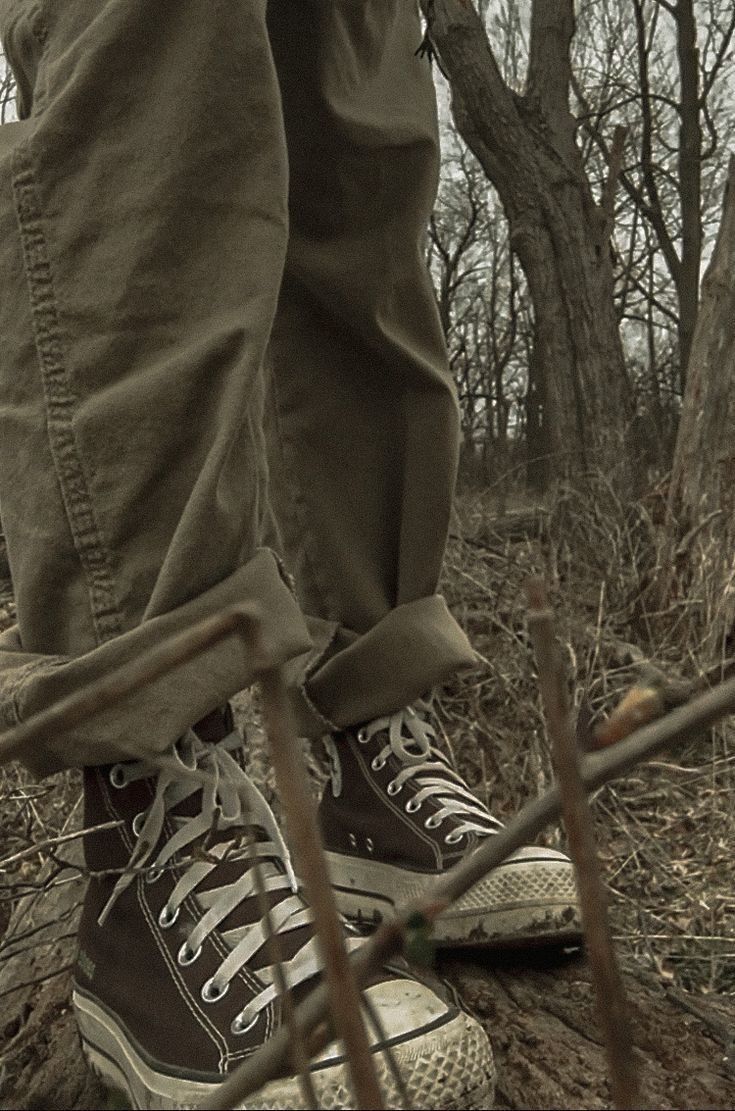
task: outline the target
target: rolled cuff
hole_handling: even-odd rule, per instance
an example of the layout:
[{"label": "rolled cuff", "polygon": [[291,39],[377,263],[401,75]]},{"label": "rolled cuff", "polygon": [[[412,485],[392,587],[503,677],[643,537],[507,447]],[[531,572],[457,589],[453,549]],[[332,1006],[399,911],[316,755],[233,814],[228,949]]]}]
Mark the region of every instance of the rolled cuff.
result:
[{"label": "rolled cuff", "polygon": [[[303,732],[310,734],[343,728],[395,712],[450,679],[458,670],[476,665],[477,658],[465,634],[452,616],[442,596],[433,595],[395,608],[366,633],[330,656],[330,649],[309,664],[299,687],[300,705],[295,691],[297,716]],[[344,643],[345,631],[341,630],[332,643]]]},{"label": "rolled cuff", "polygon": [[[24,652],[16,626],[0,636],[0,727],[12,728],[79,689],[145,653],[164,639],[232,605],[252,603],[262,613],[262,652],[274,663],[283,663],[308,651],[312,644],[306,624],[273,553],[264,549],[226,579],[192,601],[168,613],[149,620],[75,659]],[[254,680],[254,670],[238,634],[233,633],[197,656],[73,729],[36,743],[20,753],[20,759],[36,776],[45,776],[66,767],[101,764],[130,757],[130,743],[152,753],[166,751],[192,724]]]}]

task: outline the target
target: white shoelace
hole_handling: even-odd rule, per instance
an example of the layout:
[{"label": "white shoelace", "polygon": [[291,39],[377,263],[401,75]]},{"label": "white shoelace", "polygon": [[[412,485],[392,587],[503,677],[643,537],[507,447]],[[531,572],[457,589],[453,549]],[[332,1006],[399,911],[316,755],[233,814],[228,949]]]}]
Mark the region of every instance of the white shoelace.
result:
[{"label": "white shoelace", "polygon": [[357,737],[359,744],[367,744],[377,733],[387,733],[387,742],[372,760],[371,766],[376,772],[383,767],[392,754],[404,766],[386,787],[390,796],[397,796],[407,782],[412,781],[419,788],[406,803],[404,808],[409,813],[416,813],[427,799],[434,799],[441,805],[424,822],[426,829],[438,828],[447,818],[454,817],[458,822],[444,839],[447,844],[455,844],[466,834],[485,836],[498,832],[503,826],[472,793],[441,751],[432,744],[436,737],[436,731],[427,718],[432,709],[430,700],[419,700],[392,715],[376,718],[358,731]]},{"label": "white shoelace", "polygon": [[[166,840],[148,867],[148,879],[153,883],[178,854],[211,832],[235,828],[240,833],[257,828],[266,833],[266,840],[252,840],[246,850],[235,841],[220,841],[207,848],[206,859],[185,859],[182,872],[160,914],[159,925],[166,930],[177,920],[182,903],[194,893],[203,912],[178,952],[179,965],[192,964],[198,958],[204,941],[242,901],[257,895],[252,866],[245,868],[237,882],[196,893],[196,889],[225,856],[229,860],[258,860],[266,892],[281,891],[285,894],[271,909],[270,916],[275,932],[282,935],[311,923],[312,914],[300,896],[289,853],[272,812],[263,796],[230,753],[242,747],[242,737],[235,731],[216,744],[204,744],[191,730],[174,748],[174,758],[181,768],[159,770],[153,802],[132,825],[137,838],[128,869],[121,875],[98,921],[101,926],[120,895],[148,862],[161,834],[167,814],[176,831]],[[267,921],[263,919],[219,934],[231,949],[215,973],[200,989],[204,1002],[216,1002],[225,995],[233,978],[249,963],[267,942]],[[255,974],[266,986],[234,1017],[232,1033],[246,1033],[277,994],[273,965],[258,968]],[[321,967],[313,934],[282,967],[291,989],[316,974]],[[151,776],[151,767],[142,761],[114,765],[109,775],[116,788]],[[193,817],[170,814],[174,807],[201,789],[201,812]],[[347,938],[348,948],[360,943],[358,938]],[[204,783],[190,772],[197,771],[207,776]]]}]

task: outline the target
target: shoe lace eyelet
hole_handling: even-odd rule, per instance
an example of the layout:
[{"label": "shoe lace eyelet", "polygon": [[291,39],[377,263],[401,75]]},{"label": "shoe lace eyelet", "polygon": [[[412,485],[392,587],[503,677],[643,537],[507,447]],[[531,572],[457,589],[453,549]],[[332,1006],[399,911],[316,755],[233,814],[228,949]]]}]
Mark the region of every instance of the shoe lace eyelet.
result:
[{"label": "shoe lace eyelet", "polygon": [[172,908],[167,904],[165,904],[159,913],[158,920],[159,926],[164,929],[168,929],[175,923],[179,916],[179,907]]},{"label": "shoe lace eyelet", "polygon": [[405,812],[412,814],[417,812],[420,808],[422,804],[421,802],[417,802],[415,798],[411,798],[406,802],[405,807]]},{"label": "shoe lace eyelet", "polygon": [[436,814],[432,814],[424,822],[424,827],[427,829],[434,829],[438,827],[441,823],[442,819],[437,820]]},{"label": "shoe lace eyelet", "polygon": [[136,837],[140,835],[146,816],[146,811],[141,811],[134,816],[131,823],[132,832]]},{"label": "shoe lace eyelet", "polygon": [[247,1033],[256,1025],[259,1016],[257,1015],[248,1022],[243,1021],[242,1015],[238,1014],[231,1024],[231,1032],[235,1035],[243,1035]]},{"label": "shoe lace eyelet", "polygon": [[400,793],[403,788],[403,784],[399,784],[394,780],[388,784],[386,789],[389,796],[394,796]]},{"label": "shoe lace eyelet", "polygon": [[196,950],[192,950],[188,942],[184,942],[177,955],[177,961],[180,966],[185,967],[195,962],[201,954],[202,950],[201,944]]},{"label": "shoe lace eyelet", "polygon": [[145,873],[145,882],[148,884],[154,884],[160,879],[163,874],[163,868],[158,868],[152,865]]},{"label": "shoe lace eyelet", "polygon": [[376,756],[371,762],[371,766],[372,770],[376,771],[380,771],[384,767],[386,763],[385,759],[381,759]]},{"label": "shoe lace eyelet", "polygon": [[108,779],[111,785],[117,789],[121,789],[127,786],[127,780],[123,765],[118,763],[111,767],[108,775]]},{"label": "shoe lace eyelet", "polygon": [[220,986],[212,977],[203,984],[201,991],[201,997],[205,1003],[214,1003],[222,999],[226,994],[229,989],[229,983]]},{"label": "shoe lace eyelet", "polygon": [[461,833],[450,833],[445,836],[444,840],[447,845],[452,845],[456,844],[460,842],[465,835]]},{"label": "shoe lace eyelet", "polygon": [[357,732],[357,739],[360,744],[364,744],[368,743],[369,738],[367,732],[367,728],[361,727]]}]

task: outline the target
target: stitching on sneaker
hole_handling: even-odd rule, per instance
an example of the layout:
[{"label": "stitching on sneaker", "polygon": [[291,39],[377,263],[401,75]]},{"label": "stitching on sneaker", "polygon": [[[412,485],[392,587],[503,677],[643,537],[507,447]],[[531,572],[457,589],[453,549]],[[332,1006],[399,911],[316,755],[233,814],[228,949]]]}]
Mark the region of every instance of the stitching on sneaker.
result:
[{"label": "stitching on sneaker", "polygon": [[[208,888],[197,897],[196,891],[222,860],[237,852],[240,860],[253,855],[260,860],[266,889],[279,895],[270,910],[278,933],[285,935],[309,925],[311,914],[301,898],[287,849],[268,804],[231,754],[243,744],[236,731],[215,744],[205,744],[191,731],[173,751],[182,766],[179,774],[166,769],[159,772],[131,854],[130,868],[122,873],[97,921],[101,927],[117,900],[143,870],[162,870],[173,863],[177,866],[174,885],[166,904],[175,917],[185,904],[192,925],[184,942],[196,950],[208,939],[220,961],[209,980],[221,989],[217,1000],[210,1000],[200,991],[205,1006],[222,998],[235,978],[248,987],[248,998],[237,1015],[246,1026],[262,1016],[269,1035],[275,1019],[274,1006],[278,994],[270,963],[252,971],[247,964],[268,945],[264,919],[236,927],[236,938],[221,932],[222,925],[242,902],[254,896],[252,869],[246,866],[236,881]],[[313,934],[283,964],[292,988],[313,977],[322,967]],[[185,986],[188,1009],[209,1027],[209,1020],[181,978],[178,963],[161,942],[140,884],[136,884],[138,901],[180,994]],[[180,858],[212,831],[226,835],[228,828],[237,832],[231,840],[221,839],[210,847],[208,859]],[[151,779],[151,768],[143,761],[132,761],[125,766],[127,783]],[[175,808],[195,795],[199,812],[181,814]],[[263,834],[245,850],[236,840],[256,829]],[[191,773],[196,770],[210,774],[205,784]],[[103,782],[106,807],[113,803]],[[126,827],[125,842],[130,843]],[[222,1045],[220,1034],[215,1044]]]},{"label": "stitching on sneaker", "polygon": [[226,1051],[226,1044],[220,1032],[208,1016],[197,1005],[182,978],[179,970],[167,949],[162,943],[158,933],[156,921],[149,908],[139,885],[137,891],[137,900],[155,943],[164,960],[179,995],[194,1019],[218,1049],[221,1064],[224,1044]]}]

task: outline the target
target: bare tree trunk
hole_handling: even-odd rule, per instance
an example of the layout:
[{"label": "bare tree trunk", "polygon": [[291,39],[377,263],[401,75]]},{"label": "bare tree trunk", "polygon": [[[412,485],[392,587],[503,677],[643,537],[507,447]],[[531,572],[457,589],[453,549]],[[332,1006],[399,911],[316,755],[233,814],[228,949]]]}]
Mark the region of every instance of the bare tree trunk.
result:
[{"label": "bare tree trunk", "polygon": [[679,303],[679,322],[678,329],[681,383],[684,389],[697,319],[702,245],[701,185],[702,131],[700,121],[699,61],[693,0],[678,0],[675,11],[681,92],[680,100],[679,166],[678,185],[682,223],[682,240],[680,266],[677,284]]},{"label": "bare tree trunk", "polygon": [[462,0],[421,0],[431,39],[451,82],[453,115],[458,129],[498,192],[510,224],[511,241],[526,274],[534,306],[536,361],[543,376],[544,420],[550,456],[549,476],[576,475],[592,465],[621,467],[621,447],[631,412],[631,397],[613,302],[613,275],[604,213],[593,199],[575,139],[575,122],[569,108],[570,67],[569,52],[574,29],[573,0],[537,0],[533,3],[530,54],[525,94],[519,97],[504,82],[476,8]]},{"label": "bare tree trunk", "polygon": [[693,341],[669,494],[669,532],[664,567],[671,568],[663,585],[664,601],[679,593],[697,600],[697,620],[710,652],[718,652],[732,635],[735,616],[735,373],[735,156],[731,158],[722,219],[713,255],[702,285],[702,300]]}]

